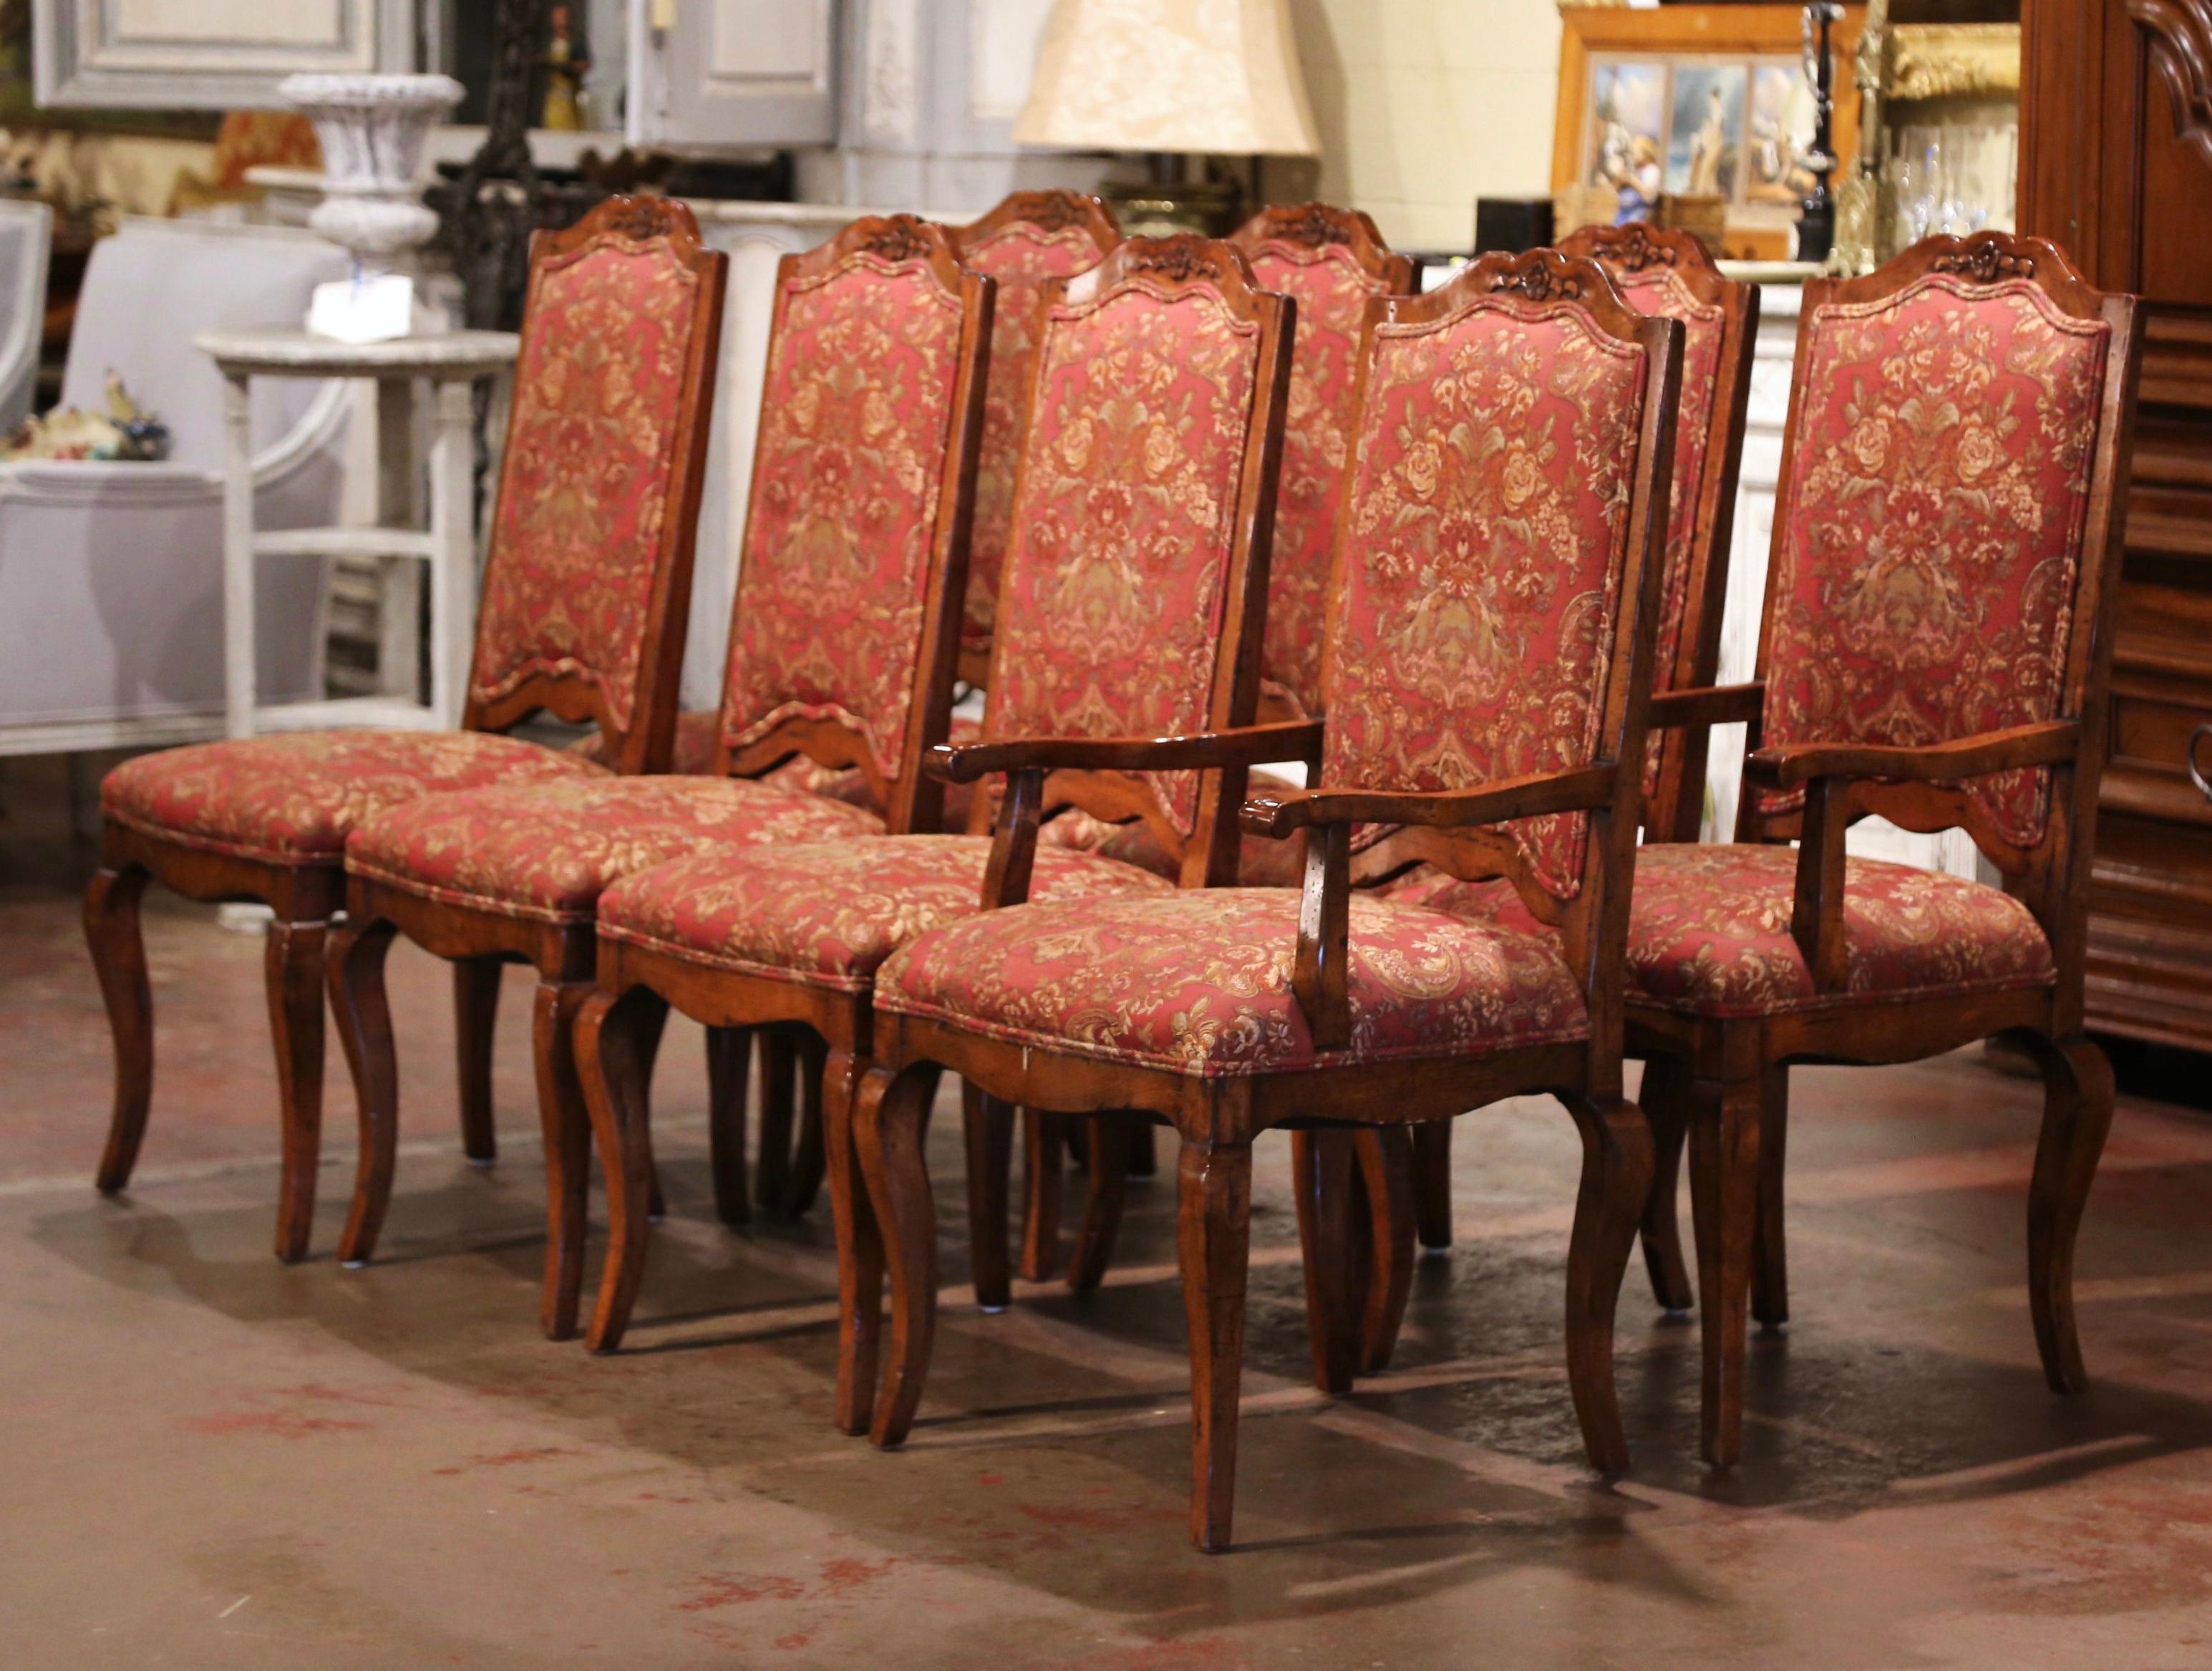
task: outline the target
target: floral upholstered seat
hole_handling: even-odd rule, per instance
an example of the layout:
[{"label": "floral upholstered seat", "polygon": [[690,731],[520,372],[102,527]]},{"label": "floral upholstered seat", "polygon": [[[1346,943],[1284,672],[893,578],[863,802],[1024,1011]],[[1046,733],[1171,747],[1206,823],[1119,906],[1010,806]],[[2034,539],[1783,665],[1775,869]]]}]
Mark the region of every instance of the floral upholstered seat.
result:
[{"label": "floral upholstered seat", "polygon": [[[1955,876],[1871,860],[1846,860],[1843,913],[1849,975],[1842,989],[1820,993],[1790,930],[1798,855],[1790,847],[1744,843],[1717,846],[1662,844],[1640,848],[1632,901],[1627,960],[1630,998],[1707,1017],[1749,1017],[1867,1001],[2014,990],[2051,985],[2056,973],[2048,941],[2026,906],[2001,890]],[[1467,883],[1432,874],[1391,897],[1517,933],[1546,933],[1506,882]]]},{"label": "floral upholstered seat", "polygon": [[128,828],[201,850],[287,865],[339,863],[349,831],[382,811],[444,792],[527,784],[596,781],[606,777],[605,769],[535,744],[489,732],[419,733],[353,731],[281,734],[183,747],[129,760],[109,774],[102,786],[102,815]]},{"label": "floral upholstered seat", "polygon": [[345,859],[351,872],[441,902],[563,924],[589,922],[599,895],[612,881],[639,869],[702,852],[757,842],[801,842],[879,832],[881,818],[862,809],[777,785],[738,779],[665,775],[647,777],[602,776],[413,800],[367,822],[347,841]]},{"label": "floral upholstered seat", "polygon": [[1361,896],[1350,901],[1348,986],[1352,1031],[1347,1048],[1317,1052],[1291,985],[1299,897],[1282,889],[1219,889],[1155,898],[1032,904],[1016,911],[988,913],[919,938],[893,957],[878,975],[878,1008],[945,1021],[1008,1042],[1208,1078],[1400,1059],[1427,1059],[1586,1038],[1589,1020],[1581,989],[1552,936],[1516,933],[1421,908]]},{"label": "floral upholstered seat", "polygon": [[[733,866],[713,853],[640,872],[610,889],[599,904],[599,934],[714,968],[788,979],[849,993],[866,993],[884,958],[915,935],[976,914],[992,843],[988,836],[916,836],[796,845],[751,854]],[[1169,894],[1173,884],[1149,872],[1092,855],[1045,848],[1038,851],[1029,897],[1054,902]]]}]

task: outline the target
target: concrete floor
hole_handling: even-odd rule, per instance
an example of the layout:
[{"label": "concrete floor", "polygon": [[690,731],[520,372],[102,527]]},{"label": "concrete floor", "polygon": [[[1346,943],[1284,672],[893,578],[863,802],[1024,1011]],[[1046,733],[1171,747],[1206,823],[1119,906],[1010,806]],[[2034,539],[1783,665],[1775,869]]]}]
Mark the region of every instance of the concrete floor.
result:
[{"label": "concrete floor", "polygon": [[1186,1377],[1167,1178],[1136,1188],[1118,1269],[1088,1298],[1038,1286],[996,1318],[968,1303],[951,1120],[933,1151],[948,1229],[946,1316],[923,1423],[904,1454],[884,1455],[828,1428],[834,1271],[823,1218],[732,1234],[710,1218],[696,1032],[671,1031],[657,1119],[671,1194],[629,1352],[604,1362],[534,1334],[539,1184],[519,972],[509,984],[499,1066],[504,1158],[489,1173],[463,1164],[453,1124],[442,973],[407,948],[392,959],[408,1105],[398,1195],[379,1264],[344,1273],[329,1258],[349,1175],[349,1097],[335,1060],[318,1258],[288,1270],[268,1257],[276,1146],[255,941],[217,929],[210,911],[149,895],[160,1056],[153,1125],[131,1197],[104,1202],[88,1187],[106,1115],[106,1037],[75,923],[83,855],[58,829],[57,776],[15,764],[0,829],[0,1665],[19,1668],[897,1666],[1231,1671],[1265,1667],[2202,1668],[2212,1652],[2212,1122],[2139,1100],[2123,1103],[2085,1233],[2079,1283],[2094,1393],[2062,1402],[2040,1384],[2021,1286],[2021,1218],[2039,1095],[1965,1054],[1907,1069],[1802,1072],[1793,1100],[1790,1228],[1796,1322],[1754,1351],[1747,1461],[1727,1479],[1696,1463],[1696,1329],[1660,1317],[1632,1272],[1618,1341],[1636,1476],[1609,1490],[1583,1471],[1563,1383],[1556,1316],[1577,1148],[1566,1118],[1546,1103],[1499,1107],[1459,1127],[1455,1250],[1422,1269],[1398,1366],[1344,1401],[1310,1392],[1284,1153],[1262,1155],[1237,1553],[1209,1559],[1185,1544]]}]

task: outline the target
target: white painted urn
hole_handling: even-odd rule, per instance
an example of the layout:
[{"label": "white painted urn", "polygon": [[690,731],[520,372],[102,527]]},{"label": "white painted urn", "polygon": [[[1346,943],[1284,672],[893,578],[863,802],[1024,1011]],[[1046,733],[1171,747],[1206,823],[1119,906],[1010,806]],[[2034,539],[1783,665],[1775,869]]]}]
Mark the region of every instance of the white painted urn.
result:
[{"label": "white painted urn", "polygon": [[316,131],[325,161],[324,199],[309,217],[310,228],[352,252],[363,270],[387,270],[428,240],[437,228],[436,216],[421,201],[420,176],[428,132],[462,99],[462,84],[447,76],[296,74],[283,80],[277,93],[309,118]]}]

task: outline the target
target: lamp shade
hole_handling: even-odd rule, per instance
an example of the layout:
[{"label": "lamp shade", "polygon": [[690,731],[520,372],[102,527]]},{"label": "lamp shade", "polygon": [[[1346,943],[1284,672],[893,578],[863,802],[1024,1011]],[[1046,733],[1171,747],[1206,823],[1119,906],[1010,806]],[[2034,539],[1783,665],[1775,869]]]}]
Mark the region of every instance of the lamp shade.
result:
[{"label": "lamp shade", "polygon": [[1234,155],[1316,155],[1314,123],[1295,49],[1287,0],[1056,0],[1041,42],[1030,94],[1012,131],[1018,143],[1080,149]]}]

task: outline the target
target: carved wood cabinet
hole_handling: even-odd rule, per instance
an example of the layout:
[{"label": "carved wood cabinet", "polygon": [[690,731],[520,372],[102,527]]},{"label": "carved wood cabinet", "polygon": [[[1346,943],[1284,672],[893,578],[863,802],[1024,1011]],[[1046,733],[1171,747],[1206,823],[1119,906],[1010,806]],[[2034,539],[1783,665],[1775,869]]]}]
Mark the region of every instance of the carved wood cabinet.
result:
[{"label": "carved wood cabinet", "polygon": [[2029,0],[2024,9],[2021,228],[2060,240],[2097,284],[2140,292],[2149,304],[2113,685],[2112,750],[2102,790],[2093,897],[2088,990],[2093,1026],[2124,1036],[2212,1051],[2212,805],[2190,781],[2185,763],[2191,731],[2212,718],[2212,0]]}]

